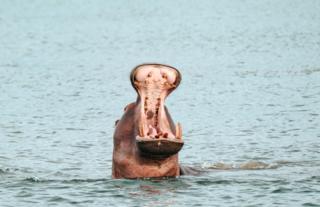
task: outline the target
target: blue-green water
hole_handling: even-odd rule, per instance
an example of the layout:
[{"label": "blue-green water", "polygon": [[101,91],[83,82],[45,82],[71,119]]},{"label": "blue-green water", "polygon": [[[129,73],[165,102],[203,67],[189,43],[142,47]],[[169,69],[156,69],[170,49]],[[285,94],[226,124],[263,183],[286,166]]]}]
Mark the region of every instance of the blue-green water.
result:
[{"label": "blue-green water", "polygon": [[[0,206],[190,206],[320,206],[320,4],[318,0],[248,1],[212,1],[208,0],[192,1],[83,1],[0,0]],[[132,67],[145,62],[157,62],[171,65],[180,69],[183,79],[182,84],[168,99],[166,103],[174,120],[183,123],[185,146],[179,155],[182,164],[201,167],[209,171],[202,175],[160,180],[111,180],[112,138],[115,120],[121,117],[124,105],[135,100],[136,95],[130,84],[128,76]]]}]

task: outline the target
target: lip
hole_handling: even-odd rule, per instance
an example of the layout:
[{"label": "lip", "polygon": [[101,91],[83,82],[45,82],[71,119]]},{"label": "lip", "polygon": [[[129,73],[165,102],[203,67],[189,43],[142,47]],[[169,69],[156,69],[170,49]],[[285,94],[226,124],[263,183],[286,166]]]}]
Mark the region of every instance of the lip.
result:
[{"label": "lip", "polygon": [[155,139],[145,138],[137,136],[136,139],[136,143],[142,155],[147,156],[153,158],[165,158],[175,154],[181,150],[184,144],[185,143],[181,140],[164,139],[164,138]]}]

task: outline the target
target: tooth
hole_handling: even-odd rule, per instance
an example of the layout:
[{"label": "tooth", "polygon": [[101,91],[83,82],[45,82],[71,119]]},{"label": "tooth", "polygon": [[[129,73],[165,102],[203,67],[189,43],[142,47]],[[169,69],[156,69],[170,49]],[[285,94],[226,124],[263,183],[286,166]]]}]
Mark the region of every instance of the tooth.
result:
[{"label": "tooth", "polygon": [[180,123],[178,123],[179,133],[179,138],[182,139],[182,127]]},{"label": "tooth", "polygon": [[181,139],[182,137],[182,130],[181,125],[182,124],[178,123],[176,125],[176,137],[177,139]]},{"label": "tooth", "polygon": [[140,137],[144,137],[144,132],[142,123],[140,121],[139,126],[139,135]]},{"label": "tooth", "polygon": [[179,131],[178,126],[178,124],[176,124],[175,129],[175,137],[178,138]]}]

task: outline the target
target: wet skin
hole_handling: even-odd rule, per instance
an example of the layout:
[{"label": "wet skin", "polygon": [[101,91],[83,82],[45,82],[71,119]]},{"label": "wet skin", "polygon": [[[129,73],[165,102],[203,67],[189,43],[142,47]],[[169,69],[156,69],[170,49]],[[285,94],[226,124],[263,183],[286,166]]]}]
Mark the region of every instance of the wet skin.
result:
[{"label": "wet skin", "polygon": [[179,84],[181,80],[181,76],[178,70],[170,66],[155,64],[144,64],[136,67],[131,73],[130,77],[132,85],[138,93],[137,101],[126,106],[122,118],[116,122],[116,128],[114,134],[114,142],[113,157],[112,178],[137,178],[160,177],[174,177],[181,175],[178,158],[178,153],[183,146],[181,124],[175,125],[167,109],[164,104],[166,98]]}]

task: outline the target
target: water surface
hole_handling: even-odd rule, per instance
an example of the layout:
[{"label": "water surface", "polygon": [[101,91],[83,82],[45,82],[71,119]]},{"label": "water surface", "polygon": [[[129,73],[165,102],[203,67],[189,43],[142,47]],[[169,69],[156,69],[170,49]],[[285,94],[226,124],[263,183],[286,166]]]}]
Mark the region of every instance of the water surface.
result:
[{"label": "water surface", "polygon": [[[1,0],[0,15],[0,206],[315,206],[320,204],[320,117],[320,2],[296,0],[270,1],[139,1],[79,1]],[[128,76],[132,67],[145,62],[155,62],[168,64],[180,69],[183,78],[181,86],[168,98],[166,103],[174,120],[183,123],[185,145],[180,154],[181,164],[205,168],[209,172],[199,176],[189,176],[172,179],[148,180],[111,180],[112,136],[115,122],[121,115],[125,105],[135,100],[136,95],[130,84]]]}]

